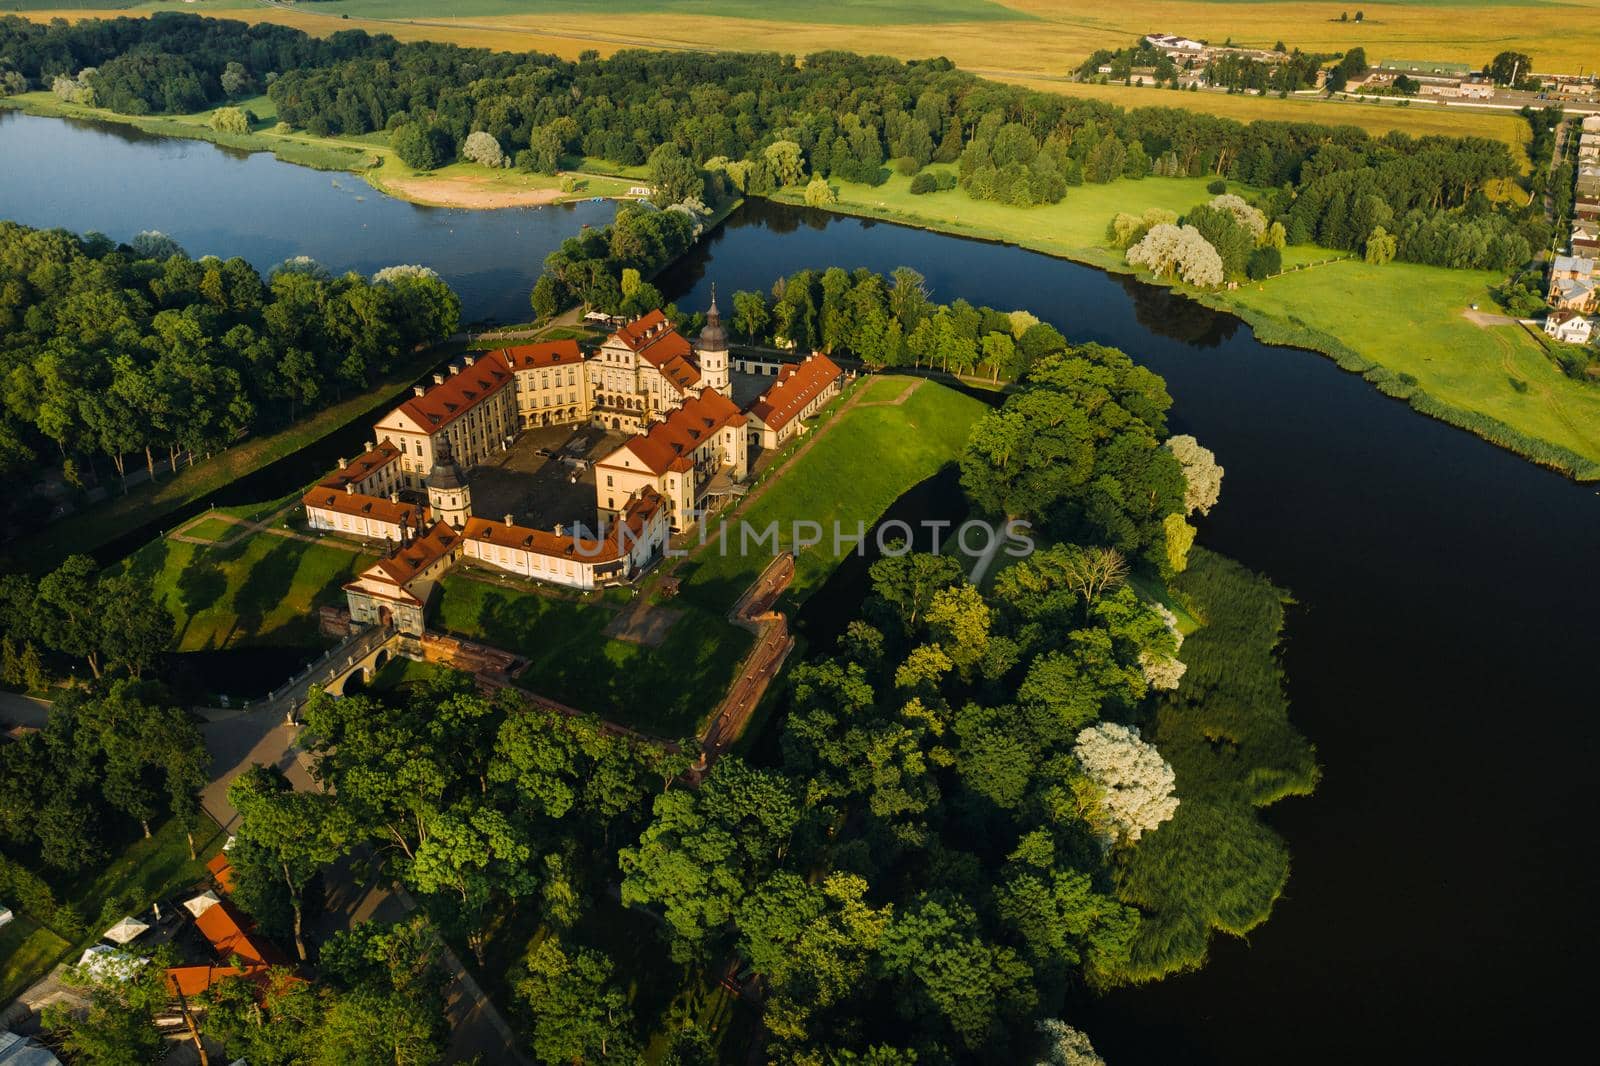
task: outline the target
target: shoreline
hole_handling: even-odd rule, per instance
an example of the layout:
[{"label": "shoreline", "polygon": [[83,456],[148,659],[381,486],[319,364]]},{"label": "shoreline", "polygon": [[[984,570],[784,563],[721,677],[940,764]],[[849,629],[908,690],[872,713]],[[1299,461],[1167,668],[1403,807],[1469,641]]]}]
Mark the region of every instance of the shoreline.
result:
[{"label": "shoreline", "polygon": [[[1006,245],[1068,261],[1173,291],[1211,310],[1228,314],[1249,326],[1262,343],[1315,352],[1332,359],[1341,369],[1360,375],[1387,396],[1404,402],[1418,413],[1442,421],[1579,482],[1600,481],[1600,460],[1524,431],[1498,417],[1440,399],[1418,384],[1412,376],[1373,360],[1330,332],[1241,305],[1221,292],[1208,292],[1151,276],[1130,267],[1108,248],[1067,247],[995,232],[985,228],[856,203],[838,202],[815,210],[888,223],[966,239]],[[149,134],[206,141],[230,150],[250,152],[268,151],[282,162],[324,170],[341,170],[359,176],[377,193],[420,206],[468,210],[492,210],[599,199],[628,200],[629,196],[587,189],[569,194],[550,189],[514,188],[489,171],[423,174],[396,178],[384,174],[389,149],[303,135],[282,135],[260,132],[243,135],[221,134],[200,122],[160,116],[129,116],[43,99],[38,93],[0,99],[0,109],[13,109],[38,117],[127,126]],[[588,170],[580,172],[585,181],[634,185],[639,179]],[[784,189],[765,198],[790,206],[807,207],[799,189]],[[716,212],[704,223],[707,232],[719,226],[745,198],[741,195]],[[462,190],[454,197],[431,195],[452,187]]]},{"label": "shoreline", "polygon": [[[1171,291],[1215,312],[1228,314],[1248,326],[1263,344],[1312,352],[1331,358],[1341,370],[1360,375],[1386,396],[1405,403],[1414,411],[1470,433],[1539,466],[1551,469],[1579,483],[1600,482],[1600,461],[1525,432],[1499,418],[1441,400],[1393,370],[1365,356],[1334,335],[1306,325],[1288,321],[1230,301],[1223,291],[1202,291],[1178,282],[1169,282],[1129,266],[1108,249],[1066,249],[1020,238],[1007,238],[945,222],[852,203],[837,202],[817,210],[1000,245],[1005,245],[1074,263]],[[806,207],[801,191],[780,190],[768,198],[791,207]]]}]

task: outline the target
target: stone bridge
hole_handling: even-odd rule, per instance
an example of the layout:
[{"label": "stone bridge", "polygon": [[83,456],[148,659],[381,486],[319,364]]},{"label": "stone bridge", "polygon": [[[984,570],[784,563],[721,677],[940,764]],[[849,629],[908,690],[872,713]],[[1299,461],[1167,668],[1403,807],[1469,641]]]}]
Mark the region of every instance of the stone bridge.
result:
[{"label": "stone bridge", "polygon": [[343,695],[348,680],[358,675],[363,683],[370,682],[374,674],[401,652],[400,645],[406,638],[391,625],[370,625],[362,627],[353,627],[346,638],[279,688],[249,705],[250,711],[272,711],[282,713],[288,722],[295,723],[299,709],[306,703],[311,687],[316,686],[335,696]]}]

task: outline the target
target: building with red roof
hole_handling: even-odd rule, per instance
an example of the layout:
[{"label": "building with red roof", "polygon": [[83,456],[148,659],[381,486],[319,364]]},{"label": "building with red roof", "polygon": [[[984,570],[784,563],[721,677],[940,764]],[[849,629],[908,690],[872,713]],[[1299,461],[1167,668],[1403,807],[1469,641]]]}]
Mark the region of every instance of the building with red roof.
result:
[{"label": "building with red roof", "polygon": [[842,370],[825,355],[813,354],[801,362],[788,364],[781,369],[775,382],[747,411],[749,442],[765,449],[775,449],[799,432],[803,432],[803,420],[813,415],[841,390]]},{"label": "building with red roof", "polygon": [[601,516],[617,516],[632,498],[648,486],[666,500],[670,527],[676,532],[692,525],[701,501],[719,480],[725,483],[744,480],[748,472],[748,449],[745,432],[747,420],[729,398],[707,387],[595,464],[597,508]]}]

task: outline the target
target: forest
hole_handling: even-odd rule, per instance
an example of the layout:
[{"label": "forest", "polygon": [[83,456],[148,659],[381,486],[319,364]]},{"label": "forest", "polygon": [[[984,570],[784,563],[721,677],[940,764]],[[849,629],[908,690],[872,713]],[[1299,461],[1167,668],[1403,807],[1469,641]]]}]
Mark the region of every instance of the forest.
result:
[{"label": "forest", "polygon": [[[256,994],[225,981],[197,999],[199,1031],[230,1055],[258,1062],[439,1061],[447,1040],[441,959],[447,946],[493,983],[528,1055],[543,1063],[634,1063],[645,1047],[677,1066],[725,1061],[755,1037],[770,1060],[795,1064],[1092,1061],[1089,1039],[1070,1023],[1069,997],[1203,966],[1214,929],[1241,934],[1266,919],[1287,878],[1288,853],[1258,809],[1316,784],[1315,752],[1290,725],[1276,653],[1284,596],[1262,579],[1195,546],[1194,519],[1218,502],[1224,472],[1199,441],[1169,434],[1165,382],[1113,348],[1071,344],[1027,315],[928,302],[918,276],[903,268],[889,278],[831,270],[784,279],[776,295],[739,293],[736,329],[813,329],[819,343],[863,345],[852,329],[881,318],[943,340],[915,358],[962,360],[976,338],[1005,337],[1031,352],[1016,392],[977,423],[960,461],[962,488],[976,514],[1031,522],[1038,550],[974,585],[955,557],[894,550],[871,565],[864,603],[836,642],[817,646],[791,674],[765,739],[696,773],[694,741],[665,744],[532,706],[511,691],[490,697],[449,671],[338,699],[315,694],[302,713],[314,788],[298,790],[274,767],[238,775],[227,795],[241,816],[230,851],[236,903],[320,978],[309,985],[285,968]],[[96,918],[63,909],[57,887],[142,823],[195,824],[207,760],[195,726],[168,695],[162,668],[173,622],[134,577],[74,557],[51,575],[0,581],[8,675],[85,664],[93,675],[57,703],[45,732],[0,747],[0,875],[59,928],[80,931]],[[91,985],[88,1016],[47,1015],[52,1034],[87,1062],[133,1061],[155,1046],[162,989],[145,981]],[[406,921],[312,936],[323,899],[352,862],[406,888],[421,909]],[[759,981],[759,1028],[722,1032],[673,996],[642,996],[640,983],[685,987],[709,972]],[[632,914],[652,915],[644,940],[625,951],[604,929]]]},{"label": "forest", "polygon": [[389,267],[369,279],[353,273],[336,277],[310,259],[288,260],[264,278],[244,259],[191,258],[168,237],[150,231],[121,246],[98,234],[76,235],[0,221],[0,471],[15,473],[44,458],[61,459],[68,480],[82,486],[98,480],[97,456],[126,484],[130,457],[152,477],[176,471],[181,459],[207,456],[262,428],[282,426],[307,412],[364,387],[406,353],[457,330],[460,300],[430,269],[410,266]]},{"label": "forest", "polygon": [[[623,51],[604,61],[591,52],[574,62],[536,53],[516,55],[346,31],[315,43],[292,29],[164,14],[151,18],[40,26],[17,19],[0,20],[0,66],[43,88],[62,76],[86,87],[97,104],[130,113],[196,109],[265,88],[284,122],[316,134],[356,135],[385,130],[413,166],[436,167],[461,153],[469,135],[488,134],[500,150],[489,154],[530,170],[552,172],[568,160],[584,157],[642,167],[665,145],[707,175],[757,195],[813,177],[878,183],[893,165],[910,174],[932,163],[955,165],[967,195],[1021,205],[1058,202],[1077,184],[1143,177],[1217,175],[1276,192],[1269,215],[1283,215],[1291,244],[1317,241],[1348,249],[1380,223],[1401,236],[1398,258],[1454,266],[1499,266],[1548,238],[1540,211],[1490,200],[1490,184],[1517,176],[1518,164],[1505,144],[1478,138],[1371,136],[1356,127],[1259,121],[1247,125],[1178,108],[1132,109],[988,82],[939,59],[907,62],[835,52],[810,55]],[[1280,67],[1303,76],[1315,60],[1294,58]]]}]

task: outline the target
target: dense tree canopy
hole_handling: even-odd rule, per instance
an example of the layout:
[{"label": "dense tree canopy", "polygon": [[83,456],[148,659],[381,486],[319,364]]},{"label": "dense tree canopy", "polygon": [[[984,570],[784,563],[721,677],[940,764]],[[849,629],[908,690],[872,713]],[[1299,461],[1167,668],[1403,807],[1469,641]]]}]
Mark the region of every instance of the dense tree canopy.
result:
[{"label": "dense tree canopy", "polygon": [[163,234],[143,234],[121,247],[94,233],[82,237],[0,221],[0,449],[0,469],[19,467],[43,454],[106,456],[124,478],[128,456],[138,456],[153,477],[159,451],[171,471],[182,455],[205,456],[263,425],[279,424],[364,385],[418,345],[456,331],[460,301],[431,270],[391,268],[369,280],[353,273],[338,277],[291,262],[264,278],[243,259],[190,258]]}]

